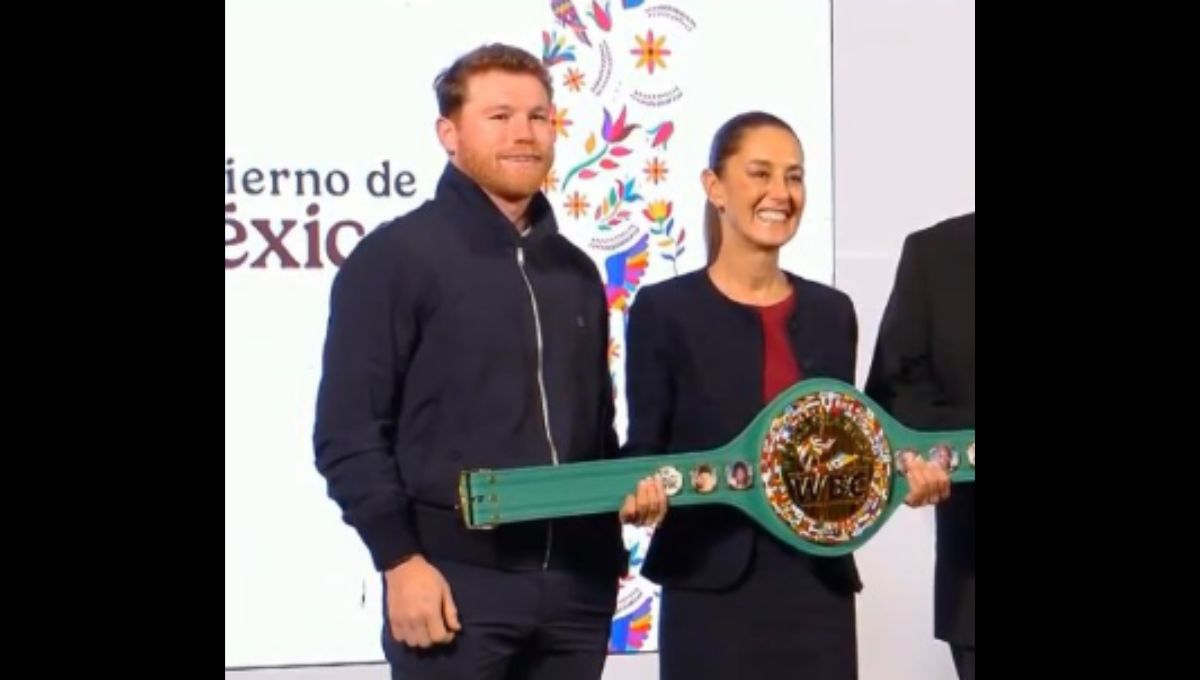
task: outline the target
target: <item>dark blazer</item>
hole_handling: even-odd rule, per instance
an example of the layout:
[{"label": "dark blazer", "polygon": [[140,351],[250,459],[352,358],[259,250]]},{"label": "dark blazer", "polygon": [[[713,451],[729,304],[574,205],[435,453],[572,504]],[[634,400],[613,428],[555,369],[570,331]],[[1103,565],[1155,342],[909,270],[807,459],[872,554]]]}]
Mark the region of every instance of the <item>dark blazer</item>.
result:
[{"label": "dark blazer", "polygon": [[[905,241],[890,299],[885,309],[865,391],[900,421],[915,429],[963,429],[975,427],[975,214],[971,212],[911,234]],[[954,644],[975,647],[975,486],[955,484],[948,500],[936,506],[937,532],[937,559],[935,571],[935,636]]]},{"label": "dark blazer", "polygon": [[[718,291],[704,269],[643,288],[632,305],[627,333],[626,391],[629,409],[629,431],[623,455],[647,455],[702,450],[723,445],[734,439],[765,406],[763,399],[763,340],[760,317],[754,308],[734,302]],[[641,574],[666,588],[719,589],[733,585],[748,566],[757,525],[735,509],[715,505],[671,508],[653,537]],[[802,377],[830,377],[854,383],[858,326],[853,304],[847,295],[827,286],[789,275],[796,297],[795,311],[789,323],[791,342]],[[817,575],[834,590],[856,593],[861,587],[853,558],[849,556],[834,558],[809,558]]]}]

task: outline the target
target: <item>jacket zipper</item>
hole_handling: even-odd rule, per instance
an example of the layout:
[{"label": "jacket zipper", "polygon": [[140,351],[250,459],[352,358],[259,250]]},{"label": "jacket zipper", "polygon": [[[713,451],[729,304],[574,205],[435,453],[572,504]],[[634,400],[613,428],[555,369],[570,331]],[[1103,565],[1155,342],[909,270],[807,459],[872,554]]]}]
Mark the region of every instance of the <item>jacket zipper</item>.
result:
[{"label": "jacket zipper", "polygon": [[[552,464],[557,466],[559,462],[557,451],[553,440],[548,413],[548,404],[545,387],[543,364],[543,339],[541,327],[539,310],[535,294],[525,269],[523,247],[518,246],[516,250],[517,263],[529,295],[535,324],[535,335],[537,354],[537,376],[544,427],[551,454]],[[553,537],[553,522],[547,521],[547,539],[543,562],[543,569],[548,568]]]}]

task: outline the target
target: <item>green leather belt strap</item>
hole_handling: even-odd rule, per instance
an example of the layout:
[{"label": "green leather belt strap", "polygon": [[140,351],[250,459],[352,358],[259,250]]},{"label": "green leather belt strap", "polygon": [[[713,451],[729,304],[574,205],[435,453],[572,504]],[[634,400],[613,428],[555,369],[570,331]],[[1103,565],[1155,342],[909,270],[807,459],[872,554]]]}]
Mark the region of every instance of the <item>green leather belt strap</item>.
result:
[{"label": "green leather belt strap", "polygon": [[640,480],[656,474],[662,477],[672,506],[722,503],[739,508],[769,531],[800,551],[824,555],[844,554],[860,548],[902,502],[910,489],[901,469],[911,455],[937,461],[947,469],[952,483],[974,483],[974,430],[922,432],[906,428],[849,384],[827,379],[812,379],[795,384],[767,406],[739,436],[725,446],[706,451],[499,470],[464,471],[459,478],[460,507],[467,527],[485,529],[510,523],[617,511]]}]

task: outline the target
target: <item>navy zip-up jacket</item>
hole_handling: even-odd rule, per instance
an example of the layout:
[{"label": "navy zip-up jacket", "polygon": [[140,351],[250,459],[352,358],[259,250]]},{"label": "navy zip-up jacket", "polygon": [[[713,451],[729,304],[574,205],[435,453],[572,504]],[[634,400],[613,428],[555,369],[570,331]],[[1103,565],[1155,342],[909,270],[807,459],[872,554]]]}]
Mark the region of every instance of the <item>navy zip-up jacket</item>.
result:
[{"label": "navy zip-up jacket", "polygon": [[608,311],[602,281],[591,259],[559,233],[551,206],[540,192],[530,204],[531,229],[522,237],[475,182],[449,163],[431,201],[367,234],[349,255],[333,281],[314,431],[315,462],[346,522],[358,531],[378,569],[384,570],[413,553],[507,569],[565,568],[618,577],[627,564],[617,513],[545,522],[518,523],[489,530],[467,530],[456,507],[458,472],[467,469],[559,464],[615,456],[618,446],[613,424],[614,404],[607,359]]}]

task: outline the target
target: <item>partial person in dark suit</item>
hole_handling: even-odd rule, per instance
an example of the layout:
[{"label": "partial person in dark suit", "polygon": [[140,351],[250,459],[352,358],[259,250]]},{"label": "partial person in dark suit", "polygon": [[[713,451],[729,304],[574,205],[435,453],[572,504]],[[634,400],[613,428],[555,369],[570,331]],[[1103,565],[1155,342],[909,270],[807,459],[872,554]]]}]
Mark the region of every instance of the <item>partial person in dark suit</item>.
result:
[{"label": "partial person in dark suit", "polygon": [[[865,392],[906,425],[919,429],[967,429],[975,427],[975,212],[946,220],[908,236],[904,244],[893,289],[884,314]],[[936,508],[935,636],[950,645],[960,679],[975,680],[975,489],[973,483],[956,485],[948,500]]]},{"label": "partial person in dark suit", "polygon": [[[707,268],[641,289],[630,310],[626,370],[629,428],[623,455],[651,455],[714,448],[732,441],[774,397],[802,378],[828,377],[855,382],[857,323],[854,305],[845,293],[780,269],[779,250],[795,236],[805,203],[804,154],[797,136],[785,122],[767,113],[751,112],[730,119],[715,135],[704,175],[709,262]],[[838,680],[857,678],[855,595],[861,586],[853,557],[821,558],[794,551],[735,509],[712,505],[672,508],[653,536],[641,574],[663,587],[659,633],[661,680],[738,679],[751,675]],[[909,473],[913,506],[943,497],[950,485],[943,470],[920,461]]]}]

